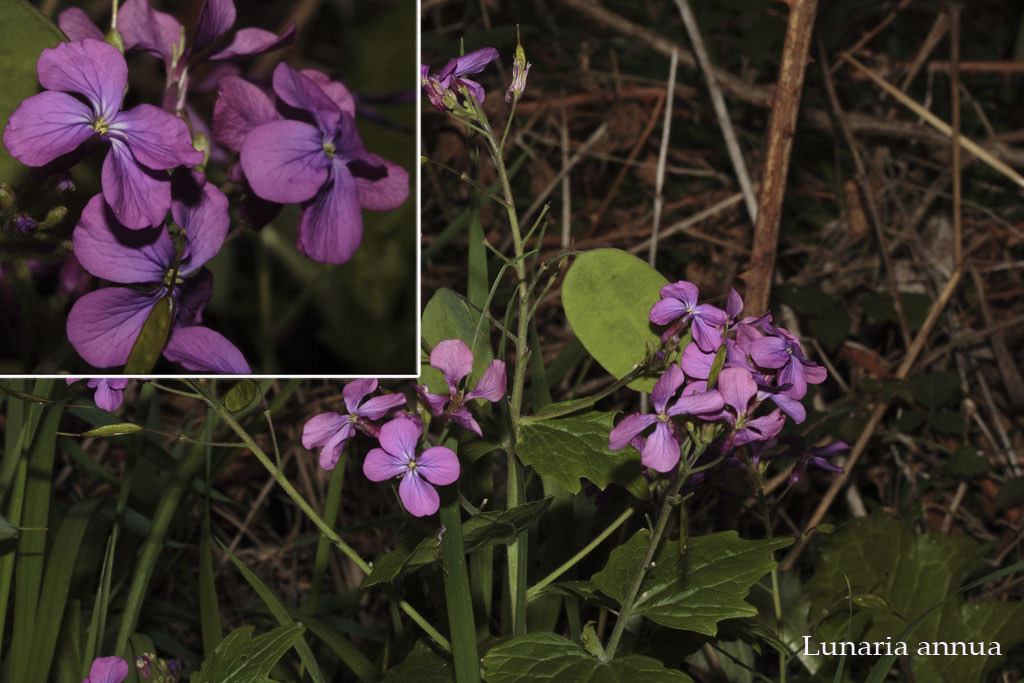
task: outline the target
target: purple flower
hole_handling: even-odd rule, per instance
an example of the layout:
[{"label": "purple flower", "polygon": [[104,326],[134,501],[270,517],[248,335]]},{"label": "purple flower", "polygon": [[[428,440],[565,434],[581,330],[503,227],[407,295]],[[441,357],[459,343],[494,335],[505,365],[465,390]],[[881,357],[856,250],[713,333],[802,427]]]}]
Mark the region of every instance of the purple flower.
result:
[{"label": "purple flower", "polygon": [[92,663],[88,677],[82,680],[82,683],[122,683],[128,675],[130,670],[128,665],[121,657],[114,656],[96,658]]},{"label": "purple flower", "polygon": [[718,376],[717,387],[724,401],[726,409],[715,415],[710,419],[725,419],[733,428],[733,432],[726,441],[725,448],[742,445],[746,443],[771,439],[778,435],[785,423],[785,418],[778,409],[762,417],[751,417],[759,403],[756,399],[758,388],[750,372],[741,368],[724,368]]},{"label": "purple flower", "polygon": [[[87,387],[95,388],[94,400],[97,406],[106,411],[112,412],[119,408],[122,402],[122,392],[127,387],[129,380],[116,378],[92,378],[87,381]],[[74,383],[80,381],[81,378],[67,378],[65,383],[69,386]]]},{"label": "purple flower", "polygon": [[630,414],[610,432],[609,450],[620,450],[632,442],[645,430],[653,424],[655,428],[641,448],[642,464],[659,472],[667,472],[673,469],[680,459],[679,447],[682,442],[682,435],[671,418],[683,414],[706,414],[721,410],[724,404],[718,391],[706,391],[706,384],[702,383],[692,391],[684,393],[672,406],[667,405],[685,381],[685,375],[677,365],[673,364],[658,380],[651,395],[652,405],[655,409],[655,414]]},{"label": "purple flower", "polygon": [[[441,112],[448,109],[442,102],[443,95],[450,90],[454,91],[457,99],[461,102],[463,95],[458,89],[463,86],[481,105],[485,98],[485,91],[478,82],[461,77],[467,74],[480,73],[490,62],[498,59],[499,54],[496,48],[486,47],[451,60],[436,74],[429,74],[429,65],[421,65],[421,81],[431,103]],[[522,77],[525,81],[525,72]]]},{"label": "purple flower", "polygon": [[303,429],[302,442],[304,448],[311,450],[316,447],[322,447],[319,460],[321,467],[325,470],[332,470],[336,465],[347,440],[354,435],[357,428],[363,429],[372,433],[377,431],[376,427],[369,424],[367,420],[379,420],[391,409],[405,404],[406,398],[401,394],[392,394],[375,397],[363,402],[365,397],[377,389],[377,378],[367,378],[350,381],[343,390],[344,400],[348,413],[330,412],[318,414],[306,422]]},{"label": "purple flower", "polygon": [[807,448],[806,440],[801,436],[784,437],[781,441],[789,445],[789,449],[773,457],[782,458],[789,458],[794,457],[798,459],[789,479],[790,484],[798,482],[808,466],[813,465],[819,468],[842,474],[844,469],[829,462],[824,458],[831,457],[849,449],[849,445],[841,441],[835,442],[826,446]]},{"label": "purple flower", "polygon": [[274,90],[283,103],[300,115],[312,115],[313,123],[292,119],[266,121],[270,112],[264,101],[259,104],[257,126],[241,111],[260,98],[250,89],[234,91],[221,89],[222,99],[243,93],[244,97],[220,107],[220,123],[215,112],[214,130],[229,131],[235,142],[245,134],[241,146],[241,164],[251,189],[262,199],[282,204],[301,203],[297,245],[300,251],[315,260],[330,263],[344,263],[350,259],[362,240],[362,209],[389,210],[401,205],[408,196],[409,177],[405,169],[365,149],[355,126],[354,104],[350,98],[341,101],[340,84],[321,83],[283,63],[275,69],[273,80]]},{"label": "purple flower", "polygon": [[417,456],[416,450],[423,427],[412,419],[400,416],[383,425],[380,430],[380,448],[375,448],[368,453],[363,464],[363,472],[368,479],[378,482],[400,476],[399,496],[406,509],[414,516],[421,517],[435,513],[439,507],[439,495],[432,485],[447,485],[456,481],[461,470],[456,454],[448,448],[441,446],[430,447]]},{"label": "purple flower", "polygon": [[459,339],[450,339],[438,343],[431,352],[430,365],[443,373],[449,390],[448,395],[430,393],[425,385],[419,385],[416,390],[426,403],[433,415],[447,414],[450,419],[464,428],[482,436],[482,431],[478,424],[470,413],[466,404],[469,400],[478,399],[496,402],[504,396],[506,385],[505,362],[496,359],[490,363],[474,389],[466,393],[458,388],[459,382],[472,372],[473,354],[467,345]]},{"label": "purple flower", "polygon": [[776,328],[767,323],[761,328],[769,331],[768,336],[762,336],[752,341],[749,350],[751,357],[756,364],[762,367],[780,370],[777,380],[778,385],[791,385],[791,388],[782,393],[793,399],[800,399],[805,396],[808,384],[820,384],[826,379],[827,373],[825,369],[806,358],[796,337],[782,328]]},{"label": "purple flower", "polygon": [[[193,148],[187,126],[182,120],[152,105],[142,104],[121,112],[127,79],[127,68],[123,55],[114,47],[98,40],[86,39],[76,43],[62,43],[55,48],[43,50],[37,64],[38,80],[47,90],[22,101],[10,117],[2,139],[10,154],[28,166],[44,166],[97,137],[111,143],[111,148],[103,164],[101,177],[104,196],[120,222],[127,227],[137,229],[160,224],[170,205],[170,180],[164,171],[181,165],[194,166],[202,162],[204,155]],[[85,103],[68,93],[82,95]]]},{"label": "purple flower", "polygon": [[149,284],[148,288],[109,287],[88,293],[76,301],[68,316],[67,327],[68,339],[79,354],[94,367],[110,367],[124,364],[153,307],[168,297],[174,301],[173,324],[163,356],[191,370],[235,374],[250,374],[249,367],[239,350],[219,333],[199,325],[203,309],[212,294],[212,276],[201,266],[218,252],[225,238],[229,221],[226,198],[213,184],[206,184],[198,193],[199,199],[191,203],[177,197],[170,208],[173,222],[182,229],[180,253],[166,226],[147,230],[127,231],[117,220],[98,195],[89,201],[73,234],[74,252],[84,268],[95,276],[120,284]]},{"label": "purple flower", "polygon": [[[722,345],[722,328],[727,322],[727,316],[724,311],[709,304],[698,304],[698,288],[692,283],[685,281],[679,281],[662,287],[660,293],[662,298],[651,308],[649,315],[650,322],[660,325],[668,324],[678,319],[681,325],[690,322],[694,340],[703,352],[712,352]],[[678,333],[679,327],[674,326],[662,334],[663,342]]]}]

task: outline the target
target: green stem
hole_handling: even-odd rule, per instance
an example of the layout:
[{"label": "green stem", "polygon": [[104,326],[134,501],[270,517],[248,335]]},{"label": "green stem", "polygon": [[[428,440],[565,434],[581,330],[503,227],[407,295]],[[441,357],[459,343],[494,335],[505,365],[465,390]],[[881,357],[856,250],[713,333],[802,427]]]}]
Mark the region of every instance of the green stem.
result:
[{"label": "green stem", "polygon": [[471,592],[469,582],[462,533],[462,522],[457,495],[452,491],[446,491],[442,494],[448,499],[440,508],[440,519],[443,526],[443,534],[440,541],[442,554],[445,594],[456,679],[457,683],[480,683],[480,668]]}]

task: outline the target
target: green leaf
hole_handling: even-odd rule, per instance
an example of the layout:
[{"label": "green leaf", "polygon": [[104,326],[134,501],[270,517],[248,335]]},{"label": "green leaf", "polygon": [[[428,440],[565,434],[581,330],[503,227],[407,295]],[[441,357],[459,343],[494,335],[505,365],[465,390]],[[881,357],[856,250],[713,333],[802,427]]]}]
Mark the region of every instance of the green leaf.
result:
[{"label": "green leaf", "polygon": [[19,529],[10,523],[8,519],[1,514],[0,515],[0,541],[16,538],[19,533]]},{"label": "green leaf", "polygon": [[777,288],[779,300],[790,306],[798,313],[802,315],[819,315],[827,312],[837,307],[835,299],[826,293],[819,286],[805,285],[797,285],[789,283],[784,283]]},{"label": "green leaf", "polygon": [[[816,633],[816,641],[851,640],[857,642],[891,639],[905,641],[916,680],[939,683],[979,681],[1002,662],[1002,656],[937,657],[917,655],[919,642],[999,643],[1003,654],[1024,640],[1024,605],[1019,600],[1006,602],[991,600],[970,603],[957,595],[927,616],[910,634],[900,635],[908,625],[958,589],[963,578],[982,566],[983,547],[971,538],[934,533],[921,536],[904,523],[879,513],[844,523],[834,535],[819,539],[822,557],[816,572],[805,586],[811,600],[810,615],[827,614]],[[849,620],[848,584],[855,596],[871,593],[884,599],[888,607],[861,606],[854,601],[854,618]]]},{"label": "green leaf", "polygon": [[164,349],[168,340],[174,316],[175,306],[175,299],[169,295],[158,301],[148,316],[132,348],[124,368],[125,374],[147,374],[151,372]]},{"label": "green leaf", "polygon": [[[472,516],[462,524],[463,542],[467,553],[487,547],[510,542],[524,529],[543,514],[551,503],[552,498],[545,498],[510,509],[482,512]],[[421,540],[413,550],[401,549],[390,552],[377,559],[373,564],[373,569],[361,585],[364,589],[379,583],[393,581],[400,576],[437,561],[439,556],[438,531]]]},{"label": "green leaf", "polygon": [[255,382],[251,379],[245,378],[240,381],[231,388],[224,397],[224,404],[227,409],[232,412],[238,412],[243,410],[251,404],[258,394],[258,388]]},{"label": "green leaf", "polygon": [[636,450],[631,446],[618,451],[608,450],[609,434],[613,426],[614,413],[589,411],[571,416],[523,424],[516,453],[522,462],[533,467],[541,476],[554,478],[571,493],[578,493],[581,487],[580,478],[584,477],[603,490],[611,483],[619,484],[639,499],[646,500],[649,495],[647,483],[642,474],[643,468]]},{"label": "green leaf", "polygon": [[[66,39],[62,32],[33,6],[23,0],[0,0],[0,14],[6,27],[14,27],[4,31],[0,46],[0,72],[3,76],[3,87],[0,92],[0,128],[6,128],[7,119],[22,100],[40,91],[35,65],[43,49],[55,47],[58,43]],[[0,180],[16,185],[28,177],[28,168],[12,158],[4,146],[0,144]]]},{"label": "green leaf", "polygon": [[[450,289],[440,288],[430,299],[423,311],[421,327],[422,338],[432,347],[447,339],[460,339],[467,344],[473,353],[474,359],[473,369],[468,380],[470,386],[474,386],[493,358],[488,335],[488,325],[479,323],[481,313],[471,306],[468,301]],[[432,392],[447,394],[448,390],[441,372],[430,366],[425,357],[422,362],[420,382],[426,384]]]},{"label": "green leaf", "polygon": [[449,659],[435,651],[430,644],[422,640],[417,640],[412,650],[401,664],[391,668],[380,683],[406,683],[411,680],[420,683],[451,683],[455,680],[453,667]]},{"label": "green leaf", "polygon": [[971,479],[986,475],[989,471],[989,464],[987,459],[968,445],[964,445],[954,451],[947,464],[948,471],[952,476],[965,479]]},{"label": "green leaf", "polygon": [[808,323],[808,331],[813,336],[827,349],[834,349],[847,339],[852,325],[850,317],[845,308],[840,306],[835,306],[814,318]]},{"label": "green leaf", "polygon": [[1015,477],[1008,480],[1002,484],[995,498],[995,503],[996,509],[1001,511],[1010,508],[1024,505],[1024,477]]},{"label": "green leaf", "polygon": [[930,411],[936,411],[946,403],[952,401],[960,389],[961,381],[958,373],[948,372],[933,372],[914,376],[910,381],[912,393],[917,402]]},{"label": "green leaf", "polygon": [[82,433],[81,437],[106,437],[136,433],[144,431],[144,427],[140,425],[132,423],[116,423],[92,429]]},{"label": "green leaf", "polygon": [[602,662],[572,641],[551,632],[539,632],[514,638],[491,649],[484,658],[485,680],[489,683],[547,683],[552,680],[561,683],[633,683],[640,680],[646,683],[692,683],[691,677],[679,671],[666,669],[658,660],[649,657],[634,655]]},{"label": "green leaf", "polygon": [[[567,319],[573,331],[587,350],[603,368],[617,378],[624,376],[646,357],[648,349],[660,346],[660,333],[649,320],[650,309],[660,298],[660,288],[669,283],[664,277],[639,258],[618,249],[599,249],[580,254],[569,269],[562,284],[562,301]],[[628,385],[639,391],[652,391],[656,378],[638,378]]]},{"label": "green leaf", "polygon": [[[775,567],[774,551],[789,546],[793,539],[785,538],[749,541],[741,539],[735,531],[726,531],[692,538],[684,554],[678,554],[676,543],[663,542],[641,587],[640,596],[636,603],[636,612],[663,626],[715,636],[718,622],[728,618],[754,616],[758,610],[744,600],[750,588]],[[600,590],[621,603],[644,555],[650,539],[650,531],[640,529],[629,541],[613,550],[604,569],[594,575],[592,580]]]},{"label": "green leaf", "polygon": [[280,626],[269,632],[253,637],[254,626],[245,626],[229,633],[209,658],[204,661],[199,672],[192,676],[193,683],[273,683],[268,675],[274,666],[302,635],[304,628],[299,624],[288,624]]}]

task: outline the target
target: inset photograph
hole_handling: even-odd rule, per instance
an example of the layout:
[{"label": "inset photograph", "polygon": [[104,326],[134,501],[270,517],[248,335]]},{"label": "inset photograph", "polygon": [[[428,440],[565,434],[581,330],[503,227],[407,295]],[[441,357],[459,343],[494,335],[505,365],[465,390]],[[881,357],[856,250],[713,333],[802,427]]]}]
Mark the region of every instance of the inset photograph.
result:
[{"label": "inset photograph", "polygon": [[414,376],[418,371],[416,194],[417,4],[414,0],[373,2],[268,2],[128,0],[119,4],[3,1],[4,24],[20,26],[0,54],[4,85],[0,98],[0,374],[151,375],[185,374]]}]

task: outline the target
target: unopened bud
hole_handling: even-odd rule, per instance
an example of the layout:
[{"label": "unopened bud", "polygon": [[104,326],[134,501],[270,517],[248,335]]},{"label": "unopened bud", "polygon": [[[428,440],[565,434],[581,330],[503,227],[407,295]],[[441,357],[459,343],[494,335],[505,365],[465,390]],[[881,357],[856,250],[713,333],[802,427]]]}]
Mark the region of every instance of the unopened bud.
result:
[{"label": "unopened bud", "polygon": [[36,221],[26,213],[23,213],[18,215],[15,221],[16,227],[22,232],[27,233],[35,230],[38,226]]},{"label": "unopened bud", "polygon": [[50,210],[47,214],[42,226],[48,228],[54,227],[60,224],[64,220],[67,215],[68,211],[65,206],[57,206]]},{"label": "unopened bud", "polygon": [[201,173],[204,173],[210,156],[210,142],[206,135],[201,132],[196,132],[193,136],[193,147],[198,151],[203,152],[204,156],[203,160],[195,169]]},{"label": "unopened bud", "polygon": [[517,45],[512,70],[512,81],[505,95],[505,101],[510,102],[514,97],[517,102],[525,89],[528,71],[531,65],[526,59],[525,52],[521,44],[518,24],[517,26]]},{"label": "unopened bud", "polygon": [[11,211],[15,204],[14,193],[13,188],[7,182],[0,182],[0,211],[5,212],[5,213]]},{"label": "unopened bud", "polygon": [[55,191],[60,195],[75,191],[76,187],[70,175],[66,173],[61,173],[55,186]]},{"label": "unopened bud", "polygon": [[111,28],[105,36],[105,42],[116,47],[123,55],[125,51],[123,39],[117,28]]}]

